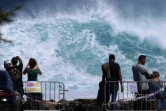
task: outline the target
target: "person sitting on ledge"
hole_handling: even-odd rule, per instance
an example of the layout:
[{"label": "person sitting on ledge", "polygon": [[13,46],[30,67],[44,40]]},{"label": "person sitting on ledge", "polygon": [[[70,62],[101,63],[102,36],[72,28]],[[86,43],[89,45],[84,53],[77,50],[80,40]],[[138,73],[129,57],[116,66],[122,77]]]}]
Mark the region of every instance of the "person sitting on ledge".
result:
[{"label": "person sitting on ledge", "polygon": [[35,59],[34,58],[30,58],[29,61],[29,62],[23,72],[24,76],[27,72],[28,76],[28,81],[38,81],[37,78],[39,73],[41,76],[42,72],[38,66],[38,65]]}]

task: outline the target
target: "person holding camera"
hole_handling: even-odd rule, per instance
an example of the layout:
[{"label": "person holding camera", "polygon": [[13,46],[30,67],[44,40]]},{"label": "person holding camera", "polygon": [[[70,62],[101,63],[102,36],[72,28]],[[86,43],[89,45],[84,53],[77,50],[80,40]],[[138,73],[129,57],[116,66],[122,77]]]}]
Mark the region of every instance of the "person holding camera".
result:
[{"label": "person holding camera", "polygon": [[26,67],[23,72],[23,74],[28,74],[28,81],[38,81],[37,76],[38,78],[38,74],[41,75],[42,73],[42,72],[39,67],[38,64],[34,58],[30,58],[28,63]]},{"label": "person holding camera", "polygon": [[[20,93],[22,99],[23,93],[23,85],[22,76],[23,64],[22,60],[19,56],[15,56],[17,57],[13,57],[11,60],[11,63],[8,62],[10,61],[4,61],[4,66],[6,70],[7,71],[8,71],[12,80],[14,85],[14,89],[19,93]],[[18,63],[19,61],[19,65]]]}]

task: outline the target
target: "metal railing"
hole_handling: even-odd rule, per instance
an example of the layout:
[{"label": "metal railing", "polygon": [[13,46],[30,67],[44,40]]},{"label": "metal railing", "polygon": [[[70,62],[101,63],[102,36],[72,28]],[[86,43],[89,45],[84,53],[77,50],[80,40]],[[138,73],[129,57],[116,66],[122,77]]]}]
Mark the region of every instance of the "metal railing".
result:
[{"label": "metal railing", "polygon": [[[27,93],[29,94],[23,93],[25,94],[23,98],[24,98],[26,102],[25,103],[23,106],[23,109],[27,109],[30,110],[35,109],[39,110],[41,109],[45,110],[46,109],[50,109],[50,107],[53,109],[60,109],[64,108],[62,107],[65,100],[65,92],[69,90],[67,90],[65,89],[65,85],[61,82],[49,81],[37,81],[40,82],[41,86],[41,93]],[[23,82],[24,86],[24,90],[26,86],[26,85],[28,82],[29,81],[25,81]],[[55,104],[52,104],[53,103]]]},{"label": "metal railing", "polygon": [[[145,82],[139,81],[124,81],[122,82],[123,86],[123,94],[121,91],[121,86],[119,81],[108,81],[110,82],[106,82],[104,86],[104,106],[106,110],[113,110],[111,109],[118,110],[155,110],[159,107],[157,107],[158,103],[160,100],[160,98],[158,98],[157,99],[156,94],[160,93],[161,89],[163,90],[165,85],[166,81],[162,81],[163,85],[163,87],[154,92],[151,89],[150,84],[152,82],[148,81],[143,81]],[[141,87],[146,89],[146,87],[149,87],[149,90],[140,92],[140,91],[137,90],[140,89],[140,84],[141,86]],[[112,96],[116,98],[112,99]]]}]

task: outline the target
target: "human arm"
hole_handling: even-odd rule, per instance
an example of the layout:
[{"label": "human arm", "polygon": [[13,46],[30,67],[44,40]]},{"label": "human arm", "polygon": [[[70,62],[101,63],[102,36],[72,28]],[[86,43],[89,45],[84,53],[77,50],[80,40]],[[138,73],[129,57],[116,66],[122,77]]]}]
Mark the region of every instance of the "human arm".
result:
[{"label": "human arm", "polygon": [[122,76],[119,64],[118,67],[118,74],[120,82],[121,87],[121,91],[122,93],[124,89],[123,89]]},{"label": "human arm", "polygon": [[145,72],[144,73],[147,79],[150,79],[154,78],[153,75],[153,73],[152,75],[146,67],[144,70]]},{"label": "human arm", "polygon": [[16,56],[16,57],[19,62],[19,63],[23,63],[21,58],[18,56]]},{"label": "human arm", "polygon": [[42,73],[42,72],[37,63],[36,62],[36,66],[39,70],[39,75],[43,74]]},{"label": "human arm", "polygon": [[118,70],[118,74],[121,86],[124,85],[122,83],[122,79],[121,70]]},{"label": "human arm", "polygon": [[29,67],[29,63],[28,63],[23,72],[24,76],[27,72],[27,68]]},{"label": "human arm", "polygon": [[103,66],[102,67],[102,81],[105,82],[106,74],[104,73],[106,73]]}]

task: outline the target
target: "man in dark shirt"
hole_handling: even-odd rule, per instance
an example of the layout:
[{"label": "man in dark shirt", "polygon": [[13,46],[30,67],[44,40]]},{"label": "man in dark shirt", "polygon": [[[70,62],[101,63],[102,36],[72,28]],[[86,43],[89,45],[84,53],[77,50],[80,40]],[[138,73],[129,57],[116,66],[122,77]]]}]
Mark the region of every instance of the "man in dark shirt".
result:
[{"label": "man in dark shirt", "polygon": [[[112,95],[111,98],[111,102],[115,102],[116,100],[117,95],[119,88],[119,82],[120,80],[121,88],[121,92],[123,92],[122,76],[121,73],[120,67],[118,63],[115,63],[115,57],[112,53],[109,57],[109,62],[106,63],[102,65],[102,69],[103,73],[102,80],[103,81],[105,82],[106,79],[106,89],[105,92],[106,90],[105,95],[106,95],[105,104],[107,104],[108,103],[110,99],[110,95]],[[114,103],[112,106],[111,104],[111,109],[114,110],[115,110],[116,107]],[[112,82],[115,81],[117,82]]]}]

